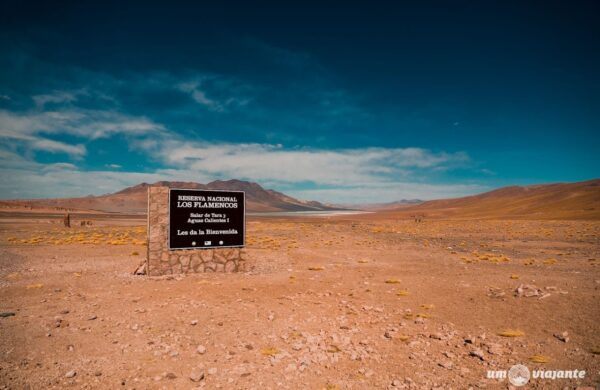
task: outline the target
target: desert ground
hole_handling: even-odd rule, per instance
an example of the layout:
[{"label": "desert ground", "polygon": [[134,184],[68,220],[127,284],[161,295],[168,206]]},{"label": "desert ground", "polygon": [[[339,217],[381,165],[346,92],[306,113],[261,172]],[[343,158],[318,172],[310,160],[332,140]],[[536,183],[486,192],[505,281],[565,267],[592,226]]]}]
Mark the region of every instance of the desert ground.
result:
[{"label": "desert ground", "polygon": [[250,217],[247,222],[247,253],[250,268],[246,273],[179,275],[163,277],[134,276],[132,272],[145,256],[145,219],[100,218],[85,226],[62,227],[59,220],[43,215],[2,215],[0,228],[0,389],[82,388],[93,389],[497,389],[511,388],[507,380],[486,379],[487,370],[506,370],[519,362],[532,369],[586,370],[585,379],[532,379],[523,389],[570,389],[600,386],[600,221],[461,220],[425,220],[421,223],[383,213],[347,216],[303,218]]}]

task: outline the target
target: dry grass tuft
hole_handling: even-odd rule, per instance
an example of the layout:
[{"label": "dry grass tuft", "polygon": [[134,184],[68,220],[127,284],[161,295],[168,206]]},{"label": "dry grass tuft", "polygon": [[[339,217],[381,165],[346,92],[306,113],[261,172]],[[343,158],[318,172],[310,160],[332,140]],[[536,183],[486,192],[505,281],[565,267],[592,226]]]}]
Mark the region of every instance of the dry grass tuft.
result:
[{"label": "dry grass tuft", "polygon": [[541,355],[535,355],[530,357],[530,361],[531,361],[534,363],[547,363],[549,362],[549,358],[545,356]]},{"label": "dry grass tuft", "polygon": [[342,351],[337,345],[331,345],[327,350],[327,352],[332,353],[338,353]]},{"label": "dry grass tuft", "polygon": [[274,347],[267,347],[260,350],[261,354],[267,356],[274,356],[278,354],[279,352],[280,351],[276,348]]},{"label": "dry grass tuft", "polygon": [[307,270],[314,271],[320,271],[324,270],[324,267],[320,266],[311,266],[307,268],[309,269]]},{"label": "dry grass tuft", "polygon": [[395,294],[398,296],[408,296],[409,294],[409,292],[405,290],[400,290]]},{"label": "dry grass tuft", "polygon": [[400,280],[393,278],[385,280],[385,283],[388,284],[396,284],[400,283]]},{"label": "dry grass tuft", "polygon": [[507,329],[498,333],[499,336],[506,337],[520,337],[525,335],[525,333],[523,331],[515,329]]},{"label": "dry grass tuft", "polygon": [[26,286],[26,289],[43,288],[41,287],[45,286],[41,283],[38,283],[36,284],[31,284]]}]

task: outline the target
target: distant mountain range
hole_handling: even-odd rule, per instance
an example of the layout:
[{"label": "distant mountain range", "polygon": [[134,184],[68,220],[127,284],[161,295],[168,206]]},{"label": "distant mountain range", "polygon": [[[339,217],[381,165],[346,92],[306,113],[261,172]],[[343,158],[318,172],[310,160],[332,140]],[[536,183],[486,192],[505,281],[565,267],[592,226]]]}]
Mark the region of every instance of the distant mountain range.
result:
[{"label": "distant mountain range", "polygon": [[92,210],[96,211],[141,214],[146,213],[147,205],[147,187],[152,186],[166,186],[173,188],[244,191],[246,196],[246,210],[252,212],[293,211],[321,211],[339,209],[314,201],[302,201],[273,190],[265,189],[256,183],[238,180],[219,181],[221,180],[205,184],[190,182],[163,181],[151,184],[142,183],[111,194],[73,198],[42,199],[36,200],[22,200],[4,201],[0,203],[6,206],[15,205],[38,208],[50,208],[82,210]]},{"label": "distant mountain range", "polygon": [[600,178],[584,182],[505,187],[481,194],[459,198],[427,201],[411,207],[392,207],[386,210],[404,215],[422,214],[428,217],[467,218],[519,218],[542,219],[600,219]]},{"label": "distant mountain range", "polygon": [[481,194],[459,198],[427,201],[407,200],[383,204],[347,205],[330,205],[312,201],[302,201],[273,190],[265,189],[256,183],[238,180],[216,181],[207,184],[163,181],[152,184],[142,183],[111,194],[74,198],[0,201],[0,208],[23,208],[37,210],[92,210],[106,212],[132,214],[145,214],[147,206],[147,187],[152,186],[167,186],[173,188],[179,188],[246,191],[246,210],[252,212],[295,211],[321,211],[345,209],[358,209],[374,211],[401,218],[407,218],[413,215],[423,215],[427,218],[519,218],[542,219],[600,219],[600,178],[584,182],[505,187]]}]

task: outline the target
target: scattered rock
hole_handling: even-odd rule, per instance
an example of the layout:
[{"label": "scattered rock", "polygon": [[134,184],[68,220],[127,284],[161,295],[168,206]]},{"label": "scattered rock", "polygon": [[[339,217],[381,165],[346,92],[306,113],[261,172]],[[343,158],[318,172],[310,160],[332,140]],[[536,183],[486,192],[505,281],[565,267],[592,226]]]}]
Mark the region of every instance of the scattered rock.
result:
[{"label": "scattered rock", "polygon": [[295,363],[291,363],[286,367],[285,372],[291,372],[296,371],[297,367]]},{"label": "scattered rock", "polygon": [[3,318],[14,316],[17,315],[13,312],[0,312],[0,317]]},{"label": "scattered rock", "polygon": [[97,316],[95,315],[93,315],[89,317],[88,316],[87,320],[91,320],[90,321],[98,319],[97,318]]},{"label": "scattered rock", "polygon": [[485,360],[484,352],[481,349],[477,348],[470,351],[469,355],[472,356],[476,357],[483,361]]},{"label": "scattered rock", "polygon": [[206,349],[203,345],[199,345],[196,350],[196,352],[200,354],[204,354],[206,353]]},{"label": "scattered rock", "polygon": [[520,285],[519,285],[515,291],[515,296],[520,297],[539,297],[543,291],[539,289],[534,285],[522,284]]},{"label": "scattered rock", "polygon": [[490,287],[488,290],[487,296],[491,297],[492,298],[502,298],[506,295],[504,291],[502,291],[502,289],[494,287]]},{"label": "scattered rock", "polygon": [[502,355],[506,352],[505,351],[502,345],[497,343],[487,343],[486,345],[488,353],[495,355]]},{"label": "scattered rock", "polygon": [[554,337],[561,341],[565,343],[569,342],[570,339],[567,331],[563,331],[565,332],[554,334]]},{"label": "scattered rock", "polygon": [[203,380],[205,376],[204,370],[200,369],[197,369],[193,370],[189,377],[191,381],[195,382],[199,382]]},{"label": "scattered rock", "polygon": [[165,378],[172,380],[172,379],[176,379],[177,377],[174,373],[170,372],[165,375]]},{"label": "scattered rock", "polygon": [[66,378],[72,378],[76,376],[76,372],[75,370],[72,370],[68,371],[65,375]]},{"label": "scattered rock", "polygon": [[194,326],[198,324],[198,320],[193,320],[189,323],[193,326]]},{"label": "scattered rock", "polygon": [[444,361],[439,363],[438,364],[438,365],[444,368],[449,370],[452,369],[453,365],[454,364],[450,361]]},{"label": "scattered rock", "polygon": [[135,269],[134,274],[135,275],[146,275],[147,271],[147,266],[145,261],[142,263]]}]

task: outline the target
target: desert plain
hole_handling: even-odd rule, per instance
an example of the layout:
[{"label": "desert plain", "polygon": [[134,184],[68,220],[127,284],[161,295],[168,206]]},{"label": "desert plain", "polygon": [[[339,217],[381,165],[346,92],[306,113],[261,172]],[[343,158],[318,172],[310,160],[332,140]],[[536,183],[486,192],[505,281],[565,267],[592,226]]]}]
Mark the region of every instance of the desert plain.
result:
[{"label": "desert plain", "polygon": [[211,273],[154,277],[132,275],[146,254],[146,218],[84,217],[92,223],[81,227],[75,214],[72,228],[62,226],[60,217],[36,213],[3,214],[0,223],[0,389],[199,389],[512,389],[507,380],[487,378],[487,370],[507,370],[518,362],[533,370],[586,370],[584,379],[533,379],[523,388],[544,389],[594,388],[600,384],[600,221],[594,220],[424,219],[421,223],[404,214],[378,212],[365,214],[304,217],[248,217],[246,239],[247,271],[242,273]]}]

